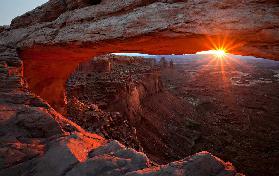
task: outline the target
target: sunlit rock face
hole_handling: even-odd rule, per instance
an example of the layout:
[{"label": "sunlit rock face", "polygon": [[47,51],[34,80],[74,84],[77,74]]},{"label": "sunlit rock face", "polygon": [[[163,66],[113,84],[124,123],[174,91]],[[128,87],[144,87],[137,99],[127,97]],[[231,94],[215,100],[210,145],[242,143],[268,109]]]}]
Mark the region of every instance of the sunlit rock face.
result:
[{"label": "sunlit rock face", "polygon": [[27,50],[23,52],[19,52],[21,57],[24,61],[24,72],[23,74],[26,80],[31,91],[35,93],[52,105],[53,108],[62,113],[63,113],[65,88],[65,83],[67,79],[80,62],[84,61],[90,58],[93,53],[85,50],[81,52],[76,52],[76,50],[72,48],[61,48],[49,49],[45,48],[43,49],[39,48],[35,48],[31,50]]},{"label": "sunlit rock face", "polygon": [[[95,1],[64,1],[65,5],[60,5],[63,1],[52,0],[38,8],[14,20],[11,26],[18,29],[6,30],[0,34],[0,43],[4,45],[16,46],[23,49],[22,58],[27,60],[24,67],[28,68],[29,63],[37,68],[32,74],[34,69],[25,73],[31,88],[38,94],[50,101],[52,105],[62,103],[52,99],[45,95],[54,92],[53,97],[61,97],[63,93],[62,87],[67,77],[75,66],[82,61],[94,56],[111,52],[135,52],[155,54],[178,54],[191,53],[223,46],[230,52],[245,55],[251,55],[274,59],[278,59],[278,37],[279,9],[277,1],[246,1],[241,3],[235,1],[161,1],[131,0],[127,1],[117,0],[102,0],[99,4]],[[48,67],[48,73],[39,70],[34,60],[44,60],[44,66],[55,62],[59,67]],[[47,93],[43,93],[40,85],[46,85],[45,89],[51,90]],[[40,80],[52,80],[50,84],[40,83]],[[54,84],[58,91],[52,92]],[[40,72],[40,78],[36,78],[37,73]],[[32,59],[32,63],[27,61]]]},{"label": "sunlit rock face", "polygon": [[[132,175],[170,173],[186,173],[190,175],[235,175],[235,169],[209,154],[196,154],[188,159],[172,163],[168,166],[149,168],[149,161],[144,154],[125,148],[116,142],[111,143],[97,135],[87,133],[81,128],[58,113],[44,101],[28,91],[27,85],[22,76],[24,71],[31,89],[54,104],[58,104],[63,101],[54,102],[64,94],[64,82],[78,63],[98,54],[119,51],[136,51],[146,53],[178,53],[193,53],[200,50],[207,50],[213,47],[210,41],[218,44],[218,37],[230,47],[230,52],[263,57],[274,59],[278,59],[278,4],[277,0],[246,1],[241,3],[237,1],[211,1],[197,0],[193,1],[167,0],[150,1],[144,0],[137,0],[67,1],[52,0],[36,9],[12,21],[11,27],[0,31],[0,110],[1,116],[0,149],[0,175],[111,175],[123,175],[128,174]],[[22,50],[19,56],[16,49]],[[99,166],[95,169],[87,169],[96,167],[96,162]],[[23,67],[21,57],[25,63]],[[145,168],[150,169],[138,171]]]},{"label": "sunlit rock face", "polygon": [[[0,142],[0,175],[5,175],[14,176],[23,175],[42,176],[46,175],[60,176],[65,175],[69,176],[73,175],[77,176],[90,175],[102,176],[107,175],[137,175],[143,173],[139,170],[150,168],[146,172],[152,171],[157,172],[159,168],[154,168],[150,161],[145,154],[135,151],[134,149],[128,148],[116,141],[108,141],[98,135],[86,132],[80,127],[71,121],[62,116],[49,106],[49,104],[27,90],[22,75],[23,66],[22,62],[18,56],[16,49],[5,46],[0,46]],[[202,176],[213,175],[236,175],[236,171],[230,163],[226,163],[208,153],[203,152],[192,156],[187,159],[177,162],[170,163],[178,169],[172,169],[165,165],[161,173],[170,173],[170,168],[173,173],[182,173],[197,174]],[[202,169],[200,167],[202,162]],[[148,175],[155,175],[151,173]]]},{"label": "sunlit rock face", "polygon": [[[213,38],[214,43],[220,46],[224,42],[230,50],[230,52],[263,57],[268,58],[278,58],[278,22],[278,1],[247,1],[240,3],[237,1],[188,1],[184,2],[174,1],[159,1],[131,0],[127,1],[117,0],[112,1],[106,0],[100,1],[102,3],[82,8],[87,1],[81,2],[80,7],[77,5],[72,5],[76,10],[59,11],[60,5],[56,8],[52,8],[52,4],[63,2],[54,0],[42,6],[53,10],[37,9],[28,13],[35,18],[26,19],[26,15],[19,17],[15,21],[22,22],[32,20],[23,25],[18,25],[17,27],[24,26],[24,28],[20,28],[6,32],[1,35],[1,43],[6,44],[16,44],[21,47],[27,47],[36,44],[49,45],[71,43],[75,43],[79,45],[88,44],[92,44],[93,47],[96,42],[104,41],[108,42],[115,39],[125,39],[133,37],[137,37],[156,36],[152,39],[157,40],[166,38],[170,40],[174,40],[173,44],[176,45],[175,39],[185,38],[190,39],[199,39],[204,36],[205,41],[200,40],[203,50],[214,47],[208,38]],[[186,39],[181,48],[177,48],[173,53],[190,53],[197,51],[197,42],[189,44]],[[166,42],[164,47],[159,47],[162,52],[169,46]],[[53,12],[58,13],[54,19],[52,14],[47,15],[46,13]],[[50,19],[46,20],[42,19],[36,19],[42,15]],[[220,38],[220,44],[214,37]],[[64,1],[68,4],[73,4],[70,2]],[[140,46],[136,47],[141,50]]]},{"label": "sunlit rock face", "polygon": [[[278,171],[272,166],[277,160],[275,146],[279,140],[277,136],[279,123],[277,118],[279,104],[278,93],[279,86],[278,77],[279,62],[265,59],[227,54],[225,56],[204,54],[182,55],[163,55],[165,56],[127,53],[119,53],[112,56],[108,55],[94,58],[80,65],[72,74],[67,83],[67,102],[68,116],[84,128],[96,133],[101,134],[108,138],[116,139],[128,146],[143,150],[151,160],[165,164],[205,149],[234,163],[236,167],[249,175],[273,175]],[[159,91],[151,91],[156,89],[152,68],[151,64],[129,62],[137,58],[133,56],[152,57],[146,60],[151,61],[156,58],[155,66],[162,65],[159,70],[160,80],[163,84]],[[144,67],[150,73],[151,77],[140,76]],[[167,63],[173,61],[175,66],[170,68],[170,64],[163,64],[163,56]],[[268,153],[260,149],[270,149]],[[127,62],[116,62],[122,59]],[[211,51],[201,53],[215,53]]]}]

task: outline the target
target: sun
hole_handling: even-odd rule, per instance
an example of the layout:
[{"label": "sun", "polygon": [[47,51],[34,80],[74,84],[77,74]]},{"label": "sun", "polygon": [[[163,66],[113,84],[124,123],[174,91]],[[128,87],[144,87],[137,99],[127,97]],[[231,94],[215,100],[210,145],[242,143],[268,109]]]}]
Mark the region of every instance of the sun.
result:
[{"label": "sun", "polygon": [[217,49],[215,50],[211,50],[198,52],[195,54],[207,54],[212,55],[219,59],[221,59],[226,58],[224,57],[228,54],[227,53],[225,49]]},{"label": "sun", "polygon": [[223,59],[226,55],[226,51],[221,49],[217,49],[219,50],[212,50],[214,56],[221,59],[222,57]]}]

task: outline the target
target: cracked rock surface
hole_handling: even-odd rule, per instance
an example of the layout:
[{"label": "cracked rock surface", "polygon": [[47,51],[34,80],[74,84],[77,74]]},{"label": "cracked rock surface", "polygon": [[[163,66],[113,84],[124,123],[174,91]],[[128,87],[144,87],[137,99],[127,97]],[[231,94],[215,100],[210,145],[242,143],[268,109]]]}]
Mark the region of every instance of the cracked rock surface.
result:
[{"label": "cracked rock surface", "polygon": [[[229,163],[225,163],[208,153],[199,153],[182,160],[162,166],[156,166],[142,153],[125,147],[115,141],[109,141],[95,134],[89,133],[57,112],[46,102],[30,92],[23,78],[23,64],[18,55],[18,48],[22,49],[38,45],[47,46],[66,46],[72,44],[79,47],[91,46],[100,42],[107,43],[120,39],[142,38],[146,45],[133,45],[125,47],[138,51],[149,50],[155,53],[173,52],[178,53],[194,52],[201,49],[205,49],[205,45],[200,47],[194,39],[200,40],[209,37],[221,36],[226,33],[236,42],[242,45],[233,52],[249,55],[278,59],[279,51],[278,26],[279,22],[278,13],[279,9],[277,0],[246,0],[241,3],[236,0],[224,0],[220,1],[214,0],[191,0],[187,1],[173,0],[160,0],[156,1],[138,0],[112,0],[93,1],[81,0],[77,1],[69,0],[50,0],[49,2],[24,15],[14,19],[10,27],[0,27],[0,175],[54,175],[176,175],[237,175],[236,171]],[[193,45],[180,45],[191,40]],[[100,52],[111,52],[106,47]],[[110,49],[120,50],[116,45]],[[152,39],[156,44],[152,43],[148,44]]]},{"label": "cracked rock surface", "polygon": [[22,75],[23,65],[17,54],[16,49],[2,45],[0,48],[0,119],[0,175],[6,176],[31,175],[45,175],[60,176],[65,175],[69,176],[88,175],[144,175],[180,175],[184,172],[193,175],[225,175],[235,175],[236,171],[229,163],[225,163],[208,153],[200,153],[190,157],[188,159],[175,162],[165,166],[155,166],[144,154],[124,146],[116,141],[109,141],[98,135],[86,132],[76,124],[65,118],[49,106],[49,104],[28,91],[27,85],[23,79]]},{"label": "cracked rock surface", "polygon": [[[13,20],[11,25],[11,29],[3,31],[0,35],[0,44],[16,45],[22,47],[29,47],[35,44],[46,45],[57,45],[71,43],[75,43],[79,45],[85,43],[108,42],[117,39],[127,39],[133,37],[148,37],[159,40],[161,37],[173,40],[184,38],[186,44],[191,39],[198,39],[218,36],[227,38],[229,45],[234,44],[231,52],[268,58],[278,59],[278,51],[279,39],[278,28],[279,20],[278,16],[279,6],[278,1],[274,0],[263,0],[259,1],[247,0],[240,3],[238,0],[209,0],[190,0],[186,1],[174,0],[170,1],[156,0],[149,1],[145,0],[103,0],[99,3],[93,1],[83,0],[78,1],[66,0],[50,0],[49,2]],[[196,52],[197,50],[208,49],[204,46],[199,46],[198,42],[191,41],[192,45],[188,46],[186,45],[173,51],[179,53]],[[152,53],[168,51],[168,46],[162,46]],[[143,46],[133,46],[141,51]]]}]

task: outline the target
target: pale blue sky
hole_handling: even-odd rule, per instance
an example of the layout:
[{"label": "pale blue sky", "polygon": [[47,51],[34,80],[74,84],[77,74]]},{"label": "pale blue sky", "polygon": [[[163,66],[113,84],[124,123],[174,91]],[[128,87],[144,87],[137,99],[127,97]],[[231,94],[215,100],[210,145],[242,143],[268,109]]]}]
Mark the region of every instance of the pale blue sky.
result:
[{"label": "pale blue sky", "polygon": [[0,25],[9,25],[11,21],[11,20],[17,16],[24,14],[26,12],[31,10],[44,3],[48,1],[49,0],[0,0]]}]

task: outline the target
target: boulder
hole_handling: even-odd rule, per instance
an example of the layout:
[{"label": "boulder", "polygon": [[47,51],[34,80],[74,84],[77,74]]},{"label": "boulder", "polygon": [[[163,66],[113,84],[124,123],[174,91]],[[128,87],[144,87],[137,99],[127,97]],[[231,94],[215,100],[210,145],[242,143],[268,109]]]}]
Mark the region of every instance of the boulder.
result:
[{"label": "boulder", "polygon": [[[101,53],[128,51],[135,51],[145,53],[161,54],[172,53],[176,54],[193,53],[202,50],[212,49],[214,43],[220,39],[226,41],[229,51],[236,54],[251,55],[278,60],[279,52],[278,26],[279,22],[279,5],[277,0],[248,0],[241,2],[234,0],[198,0],[192,1],[170,0],[107,0],[97,1],[81,0],[77,1],[69,0],[51,0],[41,6],[25,14],[14,19],[9,29],[0,28],[0,171],[0,175],[83,175],[87,174],[102,175],[237,175],[236,171],[229,163],[225,163],[208,153],[198,153],[183,160],[160,166],[152,166],[144,154],[125,147],[115,142],[111,143],[98,135],[89,133],[57,112],[48,104],[28,90],[26,82],[23,78],[23,64],[21,59],[24,59],[25,68],[29,68],[28,64],[38,66],[54,64],[56,67],[48,67],[48,72],[44,72],[40,66],[30,70],[30,74],[48,84],[47,80],[53,83],[53,77],[49,78],[49,74],[58,72],[62,79],[49,90],[62,90],[57,94],[53,94],[54,97],[63,91],[63,85],[68,75],[78,63]],[[67,68],[70,64],[74,67]],[[45,92],[50,87],[46,86]],[[27,58],[32,61],[27,62]],[[34,70],[39,72],[34,74]]]},{"label": "boulder", "polygon": [[[11,176],[24,175],[36,176],[53,175],[53,176],[72,175],[113,175],[140,174],[142,169],[153,170],[155,173],[156,168],[152,168],[151,161],[142,153],[126,147],[116,141],[108,141],[99,135],[93,134],[87,132],[77,125],[64,117],[57,112],[46,102],[37,96],[29,92],[22,74],[23,64],[17,64],[21,62],[18,56],[16,48],[8,46],[0,46],[0,67],[1,71],[0,88],[0,175],[7,175]],[[217,173],[217,168],[221,172],[232,174],[236,173],[235,169],[228,170],[226,164],[213,157],[209,160],[207,155],[199,156],[205,159],[205,164],[208,160],[208,165],[204,164],[202,173],[210,175]],[[200,172],[200,168],[188,166],[181,169],[188,174]],[[162,165],[161,173],[169,175],[169,170],[164,170]],[[9,81],[18,78],[16,82]]]}]

